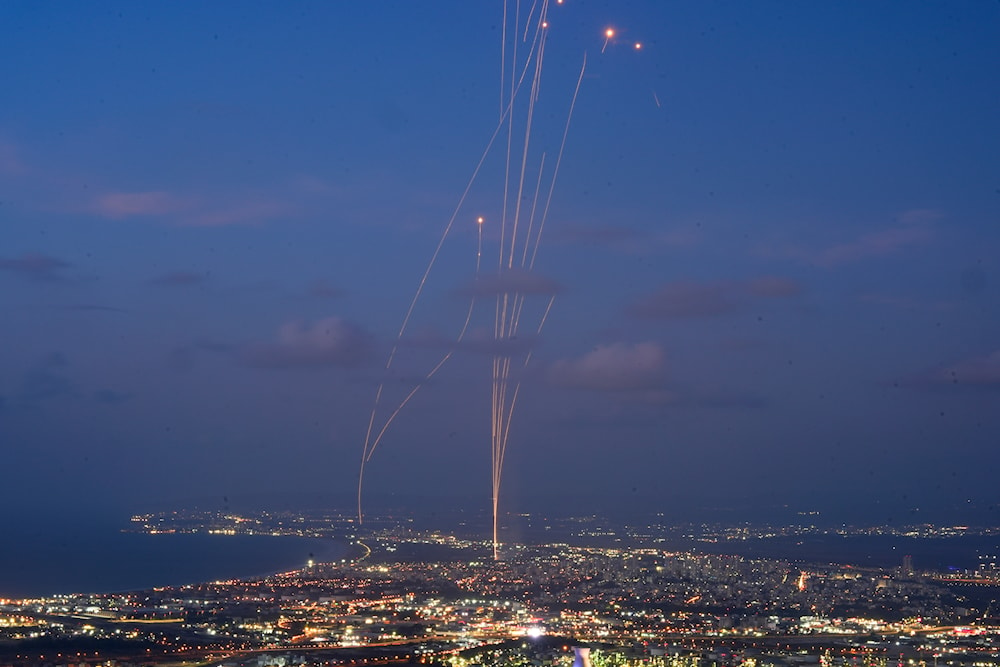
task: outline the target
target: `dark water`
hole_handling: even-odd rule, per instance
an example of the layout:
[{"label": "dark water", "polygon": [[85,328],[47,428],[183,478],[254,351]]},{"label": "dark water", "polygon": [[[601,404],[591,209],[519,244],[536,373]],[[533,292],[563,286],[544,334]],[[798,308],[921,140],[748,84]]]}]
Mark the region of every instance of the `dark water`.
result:
[{"label": "dark water", "polygon": [[59,593],[123,591],[261,575],[301,568],[312,558],[321,561],[338,560],[346,553],[346,545],[339,541],[289,537],[253,536],[224,536],[201,534],[178,534],[152,535],[120,532],[122,523],[104,522],[59,524],[50,522],[14,523],[7,521],[0,531],[0,597],[34,597]]}]

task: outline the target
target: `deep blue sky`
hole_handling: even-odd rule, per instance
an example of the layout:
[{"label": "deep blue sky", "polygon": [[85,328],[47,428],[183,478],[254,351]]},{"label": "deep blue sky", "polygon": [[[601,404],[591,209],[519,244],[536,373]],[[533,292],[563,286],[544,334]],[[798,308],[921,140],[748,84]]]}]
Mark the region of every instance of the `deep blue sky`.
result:
[{"label": "deep blue sky", "polygon": [[[553,160],[584,54],[588,60],[531,284],[560,286],[542,336],[521,341],[533,349],[515,412],[505,468],[504,499],[577,493],[672,510],[734,499],[828,507],[872,504],[925,509],[992,505],[1000,459],[1000,4],[993,2],[774,3],[768,2],[553,1],[532,145]],[[40,499],[129,510],[197,498],[353,491],[376,386],[386,377],[386,402],[399,401],[459,332],[473,289],[477,215],[485,217],[483,255],[496,265],[503,197],[503,139],[491,152],[441,251],[388,376],[382,369],[418,282],[500,117],[502,2],[4,3],[0,9],[0,445],[4,474],[0,502],[13,509]],[[465,343],[399,415],[365,473],[371,493],[463,494],[487,506],[490,486],[490,390],[494,305],[480,297]],[[533,330],[546,297],[531,295],[523,328]],[[606,26],[619,31],[602,53]]]}]

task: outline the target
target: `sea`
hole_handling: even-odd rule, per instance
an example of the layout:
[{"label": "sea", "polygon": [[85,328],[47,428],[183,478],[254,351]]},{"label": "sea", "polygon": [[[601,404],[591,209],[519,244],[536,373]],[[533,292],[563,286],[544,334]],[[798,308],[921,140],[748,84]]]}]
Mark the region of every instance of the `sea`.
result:
[{"label": "sea", "polygon": [[267,575],[305,567],[311,558],[319,562],[339,560],[347,554],[348,546],[344,540],[258,535],[162,534],[122,532],[128,521],[80,519],[71,522],[45,521],[4,521],[0,535],[0,598],[24,599],[62,594],[119,592]]}]

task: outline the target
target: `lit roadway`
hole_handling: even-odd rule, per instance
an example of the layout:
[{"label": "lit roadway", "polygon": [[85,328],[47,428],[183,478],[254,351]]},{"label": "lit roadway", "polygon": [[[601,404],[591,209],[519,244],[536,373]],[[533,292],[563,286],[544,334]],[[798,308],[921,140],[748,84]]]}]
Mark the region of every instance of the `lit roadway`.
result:
[{"label": "lit roadway", "polygon": [[[455,640],[455,636],[434,635],[425,637],[392,641],[367,643],[363,645],[345,646],[333,643],[303,644],[285,644],[231,652],[220,656],[218,651],[202,651],[201,656],[212,654],[211,660],[200,664],[206,667],[232,661],[234,659],[244,661],[248,658],[262,653],[277,652],[328,652],[335,655],[341,653],[349,655],[373,649],[410,646],[436,642],[451,642]],[[412,657],[410,652],[400,654],[357,657],[343,660],[343,665],[367,665],[393,663],[407,661]],[[511,637],[480,639],[480,646],[492,643],[502,643]],[[473,647],[463,646],[433,652],[437,655],[451,653]],[[189,657],[196,656],[196,650],[186,652]]]}]

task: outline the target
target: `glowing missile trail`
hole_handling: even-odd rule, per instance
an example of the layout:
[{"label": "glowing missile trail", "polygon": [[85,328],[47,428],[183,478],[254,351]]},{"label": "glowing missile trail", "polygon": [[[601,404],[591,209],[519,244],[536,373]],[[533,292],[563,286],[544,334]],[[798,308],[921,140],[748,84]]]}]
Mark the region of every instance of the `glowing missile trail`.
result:
[{"label": "glowing missile trail", "polygon": [[604,53],[610,41],[615,35],[615,31],[611,28],[607,28],[605,31],[605,40],[601,50],[602,55]]},{"label": "glowing missile trail", "polygon": [[[494,147],[501,132],[506,132],[502,202],[498,228],[490,227],[496,238],[498,285],[493,312],[494,355],[492,361],[492,397],[491,420],[493,543],[494,558],[499,558],[498,516],[502,473],[515,410],[520,394],[522,374],[531,361],[533,350],[509,345],[517,340],[522,321],[528,322],[537,303],[526,310],[526,300],[533,292],[505,279],[528,273],[534,268],[562,159],[570,125],[587,64],[586,53],[569,106],[559,148],[550,174],[546,172],[548,152],[537,149],[534,125],[549,25],[547,18],[551,0],[533,0],[528,12],[522,15],[521,0],[504,0],[501,52],[500,118],[418,283],[386,362],[383,378],[378,386],[366,433],[358,481],[358,519],[362,520],[362,490],[365,468],[397,416],[425,384],[444,366],[465,338],[473,316],[477,293],[474,289],[466,315],[454,344],[382,419],[380,411],[388,375],[431,272],[486,159]],[[477,233],[476,266],[477,285],[483,249],[485,216],[475,217]],[[534,327],[534,336],[539,336],[551,311],[556,296],[551,293]],[[602,53],[615,36],[615,30],[607,27]],[[531,72],[530,83],[522,93],[522,86]]]},{"label": "glowing missile trail", "polygon": [[[451,216],[445,227],[423,275],[420,280],[402,322],[383,369],[384,376],[377,387],[366,432],[358,480],[358,522],[363,523],[362,496],[365,467],[394,419],[429,378],[433,376],[450,357],[452,352],[447,353],[433,368],[427,376],[410,391],[390,414],[380,427],[375,428],[385,388],[386,378],[398,352],[401,341],[431,272],[477,177],[498,136],[514,112],[514,104],[530,66],[535,59],[540,59],[539,36],[545,33],[537,28],[528,56],[519,75],[514,81],[517,65],[516,60],[511,67],[511,95],[506,105],[502,107],[501,116],[467,183]],[[459,342],[467,329],[471,315],[470,309],[459,338]],[[505,30],[506,28],[507,6],[504,2]],[[481,255],[481,229],[480,225],[480,248],[477,261]],[[502,95],[506,85],[505,80],[501,85]],[[535,67],[535,77],[539,76],[539,68]]]}]

